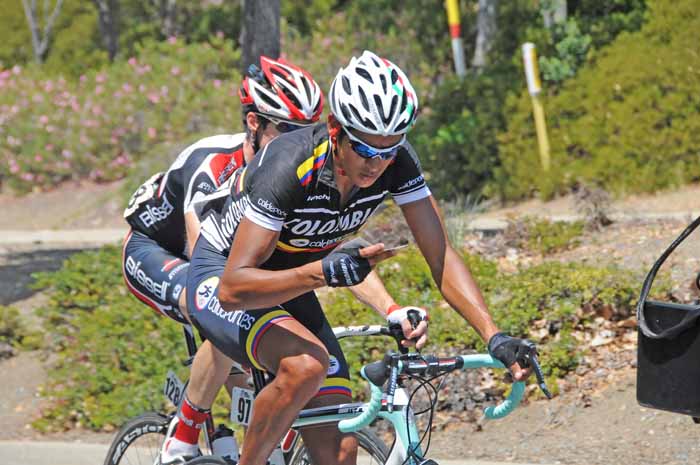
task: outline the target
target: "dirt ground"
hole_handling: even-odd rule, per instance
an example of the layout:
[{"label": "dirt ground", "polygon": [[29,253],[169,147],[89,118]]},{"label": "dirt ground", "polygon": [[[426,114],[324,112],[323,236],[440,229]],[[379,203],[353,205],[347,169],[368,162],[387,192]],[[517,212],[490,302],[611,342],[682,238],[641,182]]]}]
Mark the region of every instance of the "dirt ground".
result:
[{"label": "dirt ground", "polygon": [[[687,417],[640,407],[635,400],[635,332],[630,330],[623,344],[591,347],[587,355],[592,361],[569,378],[561,381],[562,394],[551,401],[537,400],[524,405],[504,420],[481,423],[464,422],[461,417],[438,414],[430,454],[437,458],[464,457],[515,462],[617,465],[687,465],[700,463],[700,428]],[[46,194],[33,194],[19,200],[0,195],[0,207],[4,216],[0,223],[0,237],[3,229],[97,228],[122,226],[119,183],[106,186],[85,185],[68,187]],[[628,220],[616,223],[596,233],[586,235],[578,248],[547,258],[551,260],[582,260],[598,264],[607,262],[620,264],[640,279],[665,247],[690,222],[682,219],[658,220]],[[9,375],[6,382],[0,384],[0,440],[39,436],[26,425],[40,412],[39,386],[46,380],[46,365],[37,353],[24,353],[0,362],[0,373]],[[17,305],[29,318],[43,297],[26,289],[29,272],[56,268],[72,250],[14,250],[3,247],[0,240],[0,303]],[[652,196],[631,198],[613,204],[614,211],[630,213],[688,213],[700,210],[697,202],[700,186],[691,186],[678,191]],[[672,256],[664,268],[670,270],[679,297],[689,299],[695,296],[691,284],[700,267],[700,243],[694,235]],[[502,218],[506,213],[566,215],[576,213],[573,201],[566,198],[547,203],[532,201],[515,207],[486,212],[486,216]],[[110,434],[70,431],[42,438],[52,440],[109,441]],[[526,265],[541,259],[514,251],[498,258],[504,266]],[[466,237],[467,244],[484,247],[483,237]]]},{"label": "dirt ground", "polygon": [[122,192],[123,180],[105,184],[97,184],[89,182],[70,183],[50,192],[36,192],[20,197],[16,197],[6,194],[0,194],[0,210],[2,214],[0,221],[0,236],[3,230],[73,229],[108,228],[120,228],[124,226],[122,213],[128,199]]}]

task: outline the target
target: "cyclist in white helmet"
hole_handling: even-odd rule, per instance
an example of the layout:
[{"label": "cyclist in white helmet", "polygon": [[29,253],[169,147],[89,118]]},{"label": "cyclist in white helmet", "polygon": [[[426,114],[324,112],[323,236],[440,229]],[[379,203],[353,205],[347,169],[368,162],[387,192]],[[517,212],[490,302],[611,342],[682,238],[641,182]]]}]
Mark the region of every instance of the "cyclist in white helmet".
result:
[{"label": "cyclist in white helmet", "polygon": [[[251,66],[239,89],[245,133],[230,135],[219,135],[203,139],[185,149],[165,173],[159,173],[150,179],[134,195],[124,215],[132,227],[125,241],[123,260],[123,273],[130,291],[138,298],[162,314],[184,324],[189,321],[186,309],[186,279],[190,264],[188,259],[199,233],[200,225],[196,212],[196,204],[226,182],[235,170],[252,161],[255,154],[278,135],[300,129],[317,122],[323,109],[323,93],[308,72],[283,60],[276,60],[263,56],[260,60],[260,67]],[[196,450],[195,440],[188,439],[197,431],[189,431],[186,424],[180,423],[173,437],[165,441],[161,456],[161,463],[181,463]],[[392,306],[399,308],[374,273],[364,284],[353,289],[355,295],[368,305],[383,311]],[[208,371],[221,366],[231,367],[232,361],[206,341],[200,347],[199,360],[208,360],[197,367]],[[245,384],[244,376],[229,380],[228,386]],[[183,408],[186,415],[188,406]]]},{"label": "cyclist in white helmet", "polygon": [[[276,378],[257,395],[240,465],[262,465],[301,409],[348,402],[351,398],[346,361],[327,323],[313,290],[326,286],[351,287],[363,281],[377,263],[394,255],[380,243],[364,247],[343,247],[342,240],[359,229],[388,195],[399,205],[446,301],[471,324],[488,345],[492,354],[506,364],[518,381],[530,373],[519,365],[525,342],[499,332],[470,273],[449,242],[437,205],[424,179],[417,156],[405,137],[417,118],[418,99],[407,77],[397,66],[367,50],[336,75],[329,96],[332,113],[327,122],[277,137],[245,168],[231,177],[229,194],[207,203],[202,210],[202,229],[194,251],[188,281],[188,308],[195,325],[220,351],[236,361],[273,372]],[[354,436],[341,434],[335,425],[301,431],[315,464],[354,464],[358,447]],[[194,408],[209,409],[226,374],[224,369],[217,376],[217,383],[205,383],[196,357],[186,395]],[[389,322],[401,323],[406,338],[419,338],[420,346],[426,341],[427,313],[420,309],[421,323],[412,330],[406,309],[392,308],[383,313]]]}]

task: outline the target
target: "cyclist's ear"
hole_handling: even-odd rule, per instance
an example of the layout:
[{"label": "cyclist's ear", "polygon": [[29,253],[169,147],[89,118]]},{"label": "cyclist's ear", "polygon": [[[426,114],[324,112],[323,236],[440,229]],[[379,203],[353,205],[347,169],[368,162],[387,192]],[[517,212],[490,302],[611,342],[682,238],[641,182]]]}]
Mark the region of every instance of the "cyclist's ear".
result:
[{"label": "cyclist's ear", "polygon": [[253,133],[257,130],[260,123],[260,120],[259,120],[257,115],[253,112],[247,112],[245,116],[246,125],[249,130]]},{"label": "cyclist's ear", "polygon": [[337,142],[338,135],[341,130],[341,125],[333,115],[329,113],[327,122],[329,135],[332,142],[334,146]]}]

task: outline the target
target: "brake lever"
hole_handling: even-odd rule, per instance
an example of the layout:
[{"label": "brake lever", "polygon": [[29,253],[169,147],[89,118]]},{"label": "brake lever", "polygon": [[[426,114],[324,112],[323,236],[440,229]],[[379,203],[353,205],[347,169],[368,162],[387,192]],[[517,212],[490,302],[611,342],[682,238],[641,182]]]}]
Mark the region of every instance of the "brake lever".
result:
[{"label": "brake lever", "polygon": [[545,379],[538,361],[536,345],[530,341],[526,341],[529,349],[525,355],[524,354],[525,367],[532,367],[537,380],[538,385],[540,389],[547,398],[552,400],[553,396],[546,385]]},{"label": "brake lever", "polygon": [[398,365],[399,361],[398,357],[393,356],[391,360],[391,366],[389,382],[387,389],[387,408],[389,412],[393,412],[394,397],[397,386],[398,380]]}]

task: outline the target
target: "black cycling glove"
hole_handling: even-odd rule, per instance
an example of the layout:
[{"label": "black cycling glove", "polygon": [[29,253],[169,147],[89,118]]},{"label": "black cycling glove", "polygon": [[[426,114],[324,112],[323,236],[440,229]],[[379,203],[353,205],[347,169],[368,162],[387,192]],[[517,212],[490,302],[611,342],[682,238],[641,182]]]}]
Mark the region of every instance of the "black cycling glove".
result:
[{"label": "black cycling glove", "polygon": [[322,259],[322,268],[327,285],[333,287],[344,287],[357,285],[362,282],[371,271],[369,260],[360,256],[360,247],[342,247]]},{"label": "black cycling glove", "polygon": [[499,332],[492,336],[488,343],[488,351],[491,356],[503,363],[506,368],[510,368],[513,364],[517,362],[521,368],[526,368],[530,366],[530,360],[533,355],[536,355],[536,347],[534,343],[525,339],[514,338],[503,333]]}]

